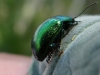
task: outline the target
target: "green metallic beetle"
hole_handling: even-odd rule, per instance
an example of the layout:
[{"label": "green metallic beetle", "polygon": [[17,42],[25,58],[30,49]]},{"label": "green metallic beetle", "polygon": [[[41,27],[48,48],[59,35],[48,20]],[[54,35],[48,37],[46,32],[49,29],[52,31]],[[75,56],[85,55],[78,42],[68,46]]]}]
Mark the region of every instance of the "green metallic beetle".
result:
[{"label": "green metallic beetle", "polygon": [[[34,55],[37,60],[42,61],[48,56],[47,62],[49,61],[52,55],[55,50],[59,50],[60,48],[61,39],[65,36],[65,32],[69,33],[68,32],[73,26],[78,24],[79,21],[75,21],[74,19],[78,17],[71,18],[70,16],[56,16],[48,19],[39,26],[35,33],[35,34],[32,39],[31,45],[32,51]],[[83,10],[83,12],[78,15],[78,16],[83,13],[86,9],[95,4],[97,4],[97,2],[96,2],[92,4],[91,4]]]},{"label": "green metallic beetle", "polygon": [[31,43],[33,49],[33,53],[36,59],[40,61],[43,61],[45,58],[49,53],[50,51],[52,54],[52,50],[56,49],[60,47],[59,45],[61,41],[62,37],[63,38],[65,28],[67,30],[68,30],[73,26],[75,22],[77,23],[77,21],[73,21],[75,20],[73,19],[72,18],[67,16],[68,17],[62,16],[57,16],[52,18],[51,18],[47,20],[39,26],[35,33],[34,38],[32,41],[32,45]]}]

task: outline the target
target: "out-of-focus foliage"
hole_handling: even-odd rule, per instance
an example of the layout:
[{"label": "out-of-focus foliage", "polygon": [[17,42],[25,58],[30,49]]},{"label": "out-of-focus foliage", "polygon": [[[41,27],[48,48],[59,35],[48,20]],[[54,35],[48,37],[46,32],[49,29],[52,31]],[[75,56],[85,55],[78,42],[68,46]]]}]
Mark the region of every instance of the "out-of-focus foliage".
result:
[{"label": "out-of-focus foliage", "polygon": [[[0,51],[3,52],[15,53],[18,54],[31,55],[31,50],[30,46],[31,39],[34,33],[34,32],[38,26],[39,25],[44,21],[50,17],[57,15],[68,15],[73,17],[78,15],[88,4],[95,2],[92,0],[0,0]],[[98,14],[100,13],[100,9],[99,8],[100,4],[98,4],[88,9],[85,13],[88,14]],[[97,1],[100,3],[100,1],[98,0]]]}]

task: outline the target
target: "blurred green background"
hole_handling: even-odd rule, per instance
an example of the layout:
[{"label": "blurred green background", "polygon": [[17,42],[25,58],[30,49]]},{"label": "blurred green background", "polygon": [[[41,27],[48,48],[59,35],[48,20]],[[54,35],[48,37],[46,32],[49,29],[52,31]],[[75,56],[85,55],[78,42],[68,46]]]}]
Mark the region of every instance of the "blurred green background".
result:
[{"label": "blurred green background", "polygon": [[[0,52],[4,52],[18,54],[31,56],[32,53],[31,52],[30,43],[33,35],[37,27],[43,22],[47,19],[53,16],[60,15],[68,15],[74,17],[78,15],[86,6],[96,1],[94,0],[0,0]],[[96,0],[99,2],[97,5],[93,6],[87,10],[84,14],[91,14],[95,15],[100,14],[100,8],[99,10],[100,4],[100,0]]]}]

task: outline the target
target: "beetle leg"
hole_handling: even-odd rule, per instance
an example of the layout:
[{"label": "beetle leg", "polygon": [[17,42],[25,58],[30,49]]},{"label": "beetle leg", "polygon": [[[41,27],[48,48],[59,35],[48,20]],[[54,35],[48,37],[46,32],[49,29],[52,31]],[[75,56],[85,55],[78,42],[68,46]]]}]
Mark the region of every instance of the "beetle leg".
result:
[{"label": "beetle leg", "polygon": [[49,65],[49,61],[50,62],[52,55],[51,51],[47,57],[46,61]]},{"label": "beetle leg", "polygon": [[[65,30],[63,28],[60,34],[61,34],[61,39],[63,38],[65,34]],[[59,41],[61,42],[61,40]]]},{"label": "beetle leg", "polygon": [[50,51],[48,56],[47,57],[46,62],[49,63],[52,57],[52,55],[56,47],[55,43],[51,43],[53,44],[50,44],[49,49]]}]

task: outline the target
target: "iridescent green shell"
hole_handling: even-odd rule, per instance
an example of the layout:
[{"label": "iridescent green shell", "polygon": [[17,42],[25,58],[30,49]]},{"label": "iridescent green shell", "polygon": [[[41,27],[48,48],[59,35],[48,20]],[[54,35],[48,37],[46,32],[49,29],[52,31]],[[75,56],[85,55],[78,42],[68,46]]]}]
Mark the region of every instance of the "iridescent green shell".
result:
[{"label": "iridescent green shell", "polygon": [[55,40],[60,38],[58,36],[60,33],[61,35],[62,28],[63,30],[65,26],[66,28],[64,29],[68,29],[72,26],[74,26],[70,24],[73,24],[75,22],[73,18],[64,16],[55,16],[55,17],[48,19],[39,26],[36,31],[32,39],[32,41],[31,45],[33,53],[36,59],[40,61],[43,61],[47,56],[50,52],[50,46],[53,42],[54,43],[56,44]]}]

